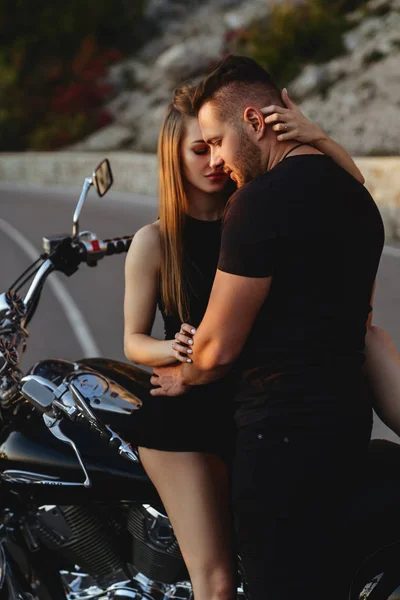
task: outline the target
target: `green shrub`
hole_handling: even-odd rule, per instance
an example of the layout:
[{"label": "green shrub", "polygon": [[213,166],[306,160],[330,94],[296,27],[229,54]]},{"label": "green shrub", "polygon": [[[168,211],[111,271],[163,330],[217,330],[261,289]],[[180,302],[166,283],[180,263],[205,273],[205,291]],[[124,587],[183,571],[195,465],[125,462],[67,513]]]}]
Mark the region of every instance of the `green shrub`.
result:
[{"label": "green shrub", "polygon": [[349,24],[346,18],[346,12],[356,8],[363,3],[359,0],[306,0],[301,3],[288,0],[274,4],[268,17],[261,22],[256,23],[246,30],[238,32],[237,36],[233,39],[232,50],[252,57],[264,66],[274,77],[279,84],[284,85],[298,75],[305,64],[325,62],[344,52],[342,34],[349,29]]}]

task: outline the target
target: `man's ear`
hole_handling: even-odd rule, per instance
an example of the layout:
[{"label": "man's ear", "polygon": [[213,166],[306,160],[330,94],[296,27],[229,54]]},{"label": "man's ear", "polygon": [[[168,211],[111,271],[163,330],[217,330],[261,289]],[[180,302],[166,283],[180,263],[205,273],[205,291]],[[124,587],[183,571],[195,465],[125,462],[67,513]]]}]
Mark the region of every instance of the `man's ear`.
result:
[{"label": "man's ear", "polygon": [[263,116],[259,110],[255,108],[250,106],[244,110],[243,118],[245,123],[250,127],[252,132],[258,137],[262,137],[264,133],[265,129],[265,122]]}]

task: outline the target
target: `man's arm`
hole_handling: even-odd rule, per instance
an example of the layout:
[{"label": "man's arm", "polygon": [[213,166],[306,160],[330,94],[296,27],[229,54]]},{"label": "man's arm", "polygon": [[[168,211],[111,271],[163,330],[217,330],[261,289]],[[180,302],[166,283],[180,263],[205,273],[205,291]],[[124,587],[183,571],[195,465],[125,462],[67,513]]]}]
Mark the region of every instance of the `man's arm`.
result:
[{"label": "man's arm", "polygon": [[162,387],[152,390],[152,395],[175,395],[177,380],[182,385],[202,385],[221,378],[229,371],[242,350],[259,310],[267,297],[273,277],[260,278],[239,276],[217,270],[207,309],[203,319],[194,337],[193,352],[193,363],[180,365],[176,367],[161,369],[155,369],[156,376],[152,378],[152,383]]},{"label": "man's arm", "polygon": [[195,335],[193,347],[193,365],[187,364],[182,365],[182,378],[184,383],[188,385],[199,385],[221,378],[232,366],[241,352],[257,315],[269,292],[272,278],[252,278],[235,275],[217,270],[208,306],[204,318]]}]

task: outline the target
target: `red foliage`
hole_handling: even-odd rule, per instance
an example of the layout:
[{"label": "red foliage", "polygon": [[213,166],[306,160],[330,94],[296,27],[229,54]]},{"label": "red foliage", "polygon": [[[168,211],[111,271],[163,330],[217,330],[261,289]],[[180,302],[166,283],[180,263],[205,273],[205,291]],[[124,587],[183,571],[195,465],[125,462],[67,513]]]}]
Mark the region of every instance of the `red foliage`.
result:
[{"label": "red foliage", "polygon": [[96,48],[90,39],[84,41],[79,52],[72,64],[73,81],[56,87],[50,103],[51,110],[57,113],[68,114],[72,114],[78,111],[86,113],[92,111],[98,107],[109,97],[113,90],[110,84],[101,79],[105,77],[108,67],[111,63],[122,59],[122,54],[118,51],[114,49],[109,50],[99,55],[96,55]]},{"label": "red foliage", "polygon": [[94,36],[89,36],[83,40],[75,57],[68,63],[66,59],[54,58],[43,65],[41,73],[47,93],[32,94],[30,98],[30,109],[43,116],[43,121],[28,134],[32,147],[39,149],[57,149],[74,142],[86,135],[112,122],[112,117],[103,107],[105,102],[113,94],[113,87],[106,79],[108,67],[113,63],[124,58],[121,52],[115,49],[100,50]]},{"label": "red foliage", "polygon": [[101,128],[107,125],[112,122],[112,118],[110,114],[104,109],[98,112],[96,116],[96,124],[98,128]]}]

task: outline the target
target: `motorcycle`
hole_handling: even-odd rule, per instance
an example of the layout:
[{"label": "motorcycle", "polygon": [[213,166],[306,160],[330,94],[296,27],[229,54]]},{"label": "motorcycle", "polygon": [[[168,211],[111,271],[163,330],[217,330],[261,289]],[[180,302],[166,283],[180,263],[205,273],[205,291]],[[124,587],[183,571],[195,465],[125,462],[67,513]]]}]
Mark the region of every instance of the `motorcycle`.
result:
[{"label": "motorcycle", "polygon": [[[150,373],[135,366],[118,361],[100,358],[83,359],[73,362],[55,359],[40,360],[23,375],[20,368],[20,359],[29,338],[27,327],[35,312],[47,277],[56,270],[70,277],[84,263],[93,267],[106,256],[128,252],[132,236],[101,240],[94,233],[79,230],[79,219],[86,196],[93,185],[102,197],[114,183],[108,160],[104,160],[85,182],[73,218],[72,234],[43,237],[44,255],[22,274],[8,291],[0,295],[0,414],[2,423],[0,442],[0,598],[10,600],[91,600],[96,598],[150,600],[190,600],[193,596],[190,581],[176,538],[158,494],[143,469],[136,449],[127,441],[130,425],[151,390]],[[20,287],[32,281],[24,298],[19,295]],[[239,584],[238,598],[246,597]]]},{"label": "motorcycle", "polygon": [[[2,426],[0,436],[0,600],[129,600],[193,600],[192,588],[177,540],[158,494],[141,465],[137,451],[128,434],[132,421],[150,394],[150,373],[133,365],[110,359],[94,358],[71,361],[56,359],[40,360],[25,373],[21,371],[20,360],[29,338],[27,327],[35,312],[47,277],[56,270],[71,277],[83,263],[93,267],[106,256],[125,253],[129,248],[133,236],[101,240],[93,232],[79,230],[79,219],[86,196],[93,185],[102,197],[114,183],[108,160],[104,160],[85,182],[73,217],[72,234],[43,237],[44,254],[18,278],[8,291],[0,295],[0,414]],[[354,502],[356,515],[351,517],[351,529],[362,547],[349,596],[352,600],[400,600],[400,512],[397,507],[400,494],[396,467],[400,464],[400,445],[380,441],[371,445],[374,469],[369,485]],[[246,599],[245,580],[238,556],[238,599]],[[20,288],[32,281],[24,298],[20,296]]]}]

